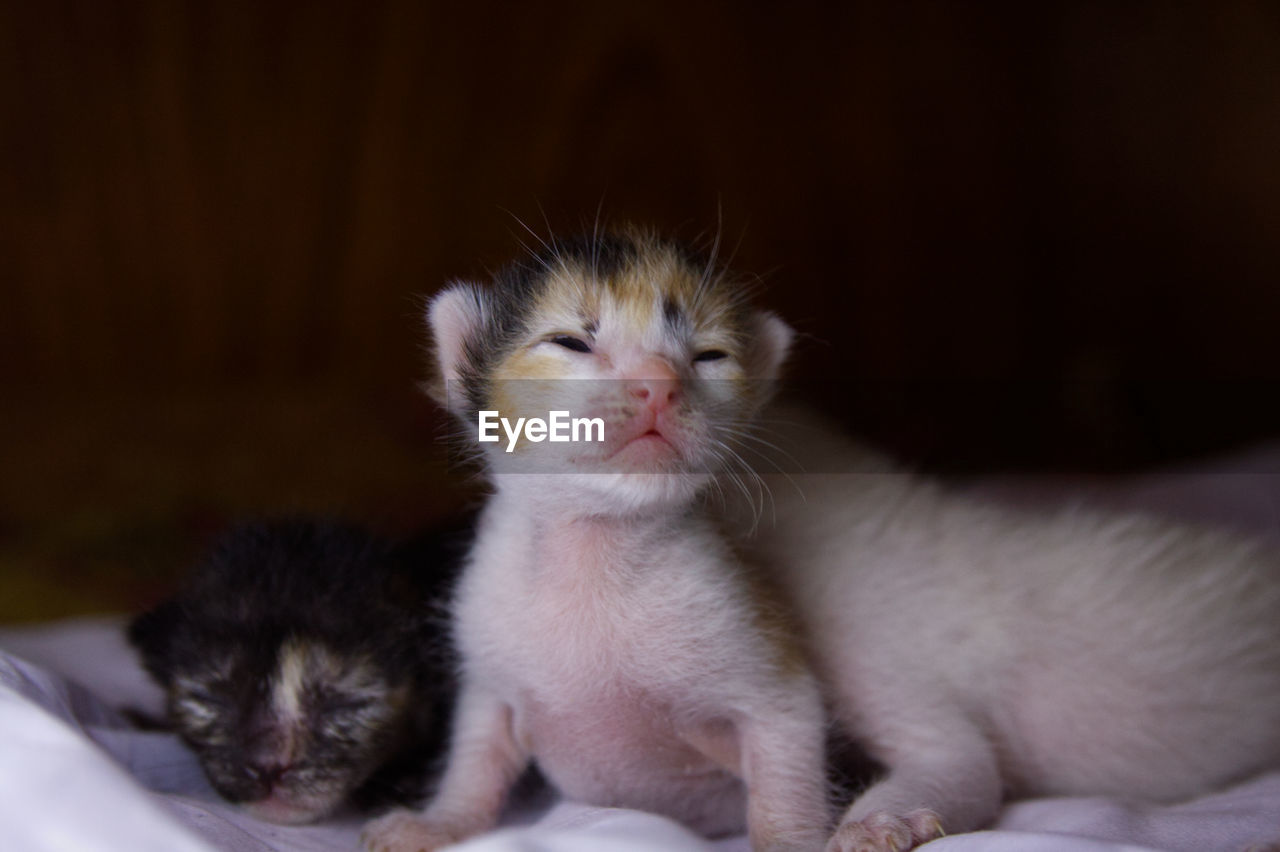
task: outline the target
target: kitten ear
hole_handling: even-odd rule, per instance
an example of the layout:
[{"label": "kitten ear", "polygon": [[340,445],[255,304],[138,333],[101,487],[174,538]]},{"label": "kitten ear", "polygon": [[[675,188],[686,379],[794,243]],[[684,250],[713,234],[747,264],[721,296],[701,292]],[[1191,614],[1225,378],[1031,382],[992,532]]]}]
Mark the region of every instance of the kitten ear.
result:
[{"label": "kitten ear", "polygon": [[436,401],[449,410],[457,410],[463,400],[461,383],[470,371],[478,343],[477,339],[488,317],[487,297],[480,287],[464,282],[454,282],[431,299],[426,312],[427,323],[432,335],[437,374],[425,386],[428,392]]},{"label": "kitten ear", "polygon": [[754,378],[771,382],[779,378],[782,366],[789,352],[794,336],[794,331],[777,315],[768,311],[757,311],[753,317],[755,325],[755,349],[752,366]]},{"label": "kitten ear", "polygon": [[127,626],[127,638],[140,654],[144,666],[162,686],[168,686],[171,672],[170,655],[172,637],[183,616],[181,605],[175,600],[170,599],[135,617]]}]

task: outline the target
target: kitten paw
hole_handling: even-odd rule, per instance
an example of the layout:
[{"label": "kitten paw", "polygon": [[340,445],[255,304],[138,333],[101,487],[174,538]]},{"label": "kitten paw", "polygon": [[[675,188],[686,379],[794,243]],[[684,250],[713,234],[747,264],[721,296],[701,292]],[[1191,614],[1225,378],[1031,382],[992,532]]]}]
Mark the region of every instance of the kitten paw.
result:
[{"label": "kitten paw", "polygon": [[875,812],[860,821],[843,822],[828,843],[826,852],[904,852],[944,834],[939,815],[927,809],[916,809],[899,817],[887,812]]},{"label": "kitten paw", "polygon": [[431,821],[417,812],[401,809],[389,813],[369,823],[361,833],[360,840],[366,852],[431,852],[464,839],[466,832],[456,830],[447,825]]}]

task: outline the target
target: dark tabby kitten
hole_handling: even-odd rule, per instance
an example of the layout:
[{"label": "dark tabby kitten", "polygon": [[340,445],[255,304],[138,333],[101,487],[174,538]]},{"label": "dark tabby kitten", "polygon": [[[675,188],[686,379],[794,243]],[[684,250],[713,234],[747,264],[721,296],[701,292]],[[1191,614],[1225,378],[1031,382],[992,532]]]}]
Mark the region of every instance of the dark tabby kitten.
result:
[{"label": "dark tabby kitten", "polygon": [[166,689],[170,722],[196,753],[216,791],[262,818],[284,823],[309,822],[327,814],[349,799],[361,807],[421,796],[425,773],[442,746],[454,687],[443,610],[466,537],[463,526],[432,531],[402,545],[393,545],[352,527],[306,520],[248,523],[229,530],[198,565],[179,594],[133,620],[128,632],[150,674]]}]

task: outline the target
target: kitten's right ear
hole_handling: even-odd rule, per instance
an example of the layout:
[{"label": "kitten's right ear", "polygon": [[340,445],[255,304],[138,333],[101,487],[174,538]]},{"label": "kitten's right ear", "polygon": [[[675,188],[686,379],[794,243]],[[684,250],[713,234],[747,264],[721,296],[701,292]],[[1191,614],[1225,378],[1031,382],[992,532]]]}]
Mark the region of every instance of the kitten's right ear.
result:
[{"label": "kitten's right ear", "polygon": [[756,371],[756,378],[771,382],[778,380],[784,362],[790,351],[795,334],[791,327],[775,314],[769,311],[758,311],[754,318],[756,327],[755,331],[756,351],[753,367]]},{"label": "kitten's right ear", "polygon": [[168,686],[171,668],[170,659],[173,637],[183,616],[181,605],[175,600],[171,599],[160,604],[154,608],[135,617],[127,627],[127,638],[140,654],[144,666],[162,686]]},{"label": "kitten's right ear", "polygon": [[427,322],[432,334],[437,374],[427,385],[427,390],[434,399],[448,410],[457,411],[463,406],[462,382],[473,372],[482,329],[488,319],[488,302],[485,292],[479,286],[463,282],[454,282],[431,299],[427,309]]}]

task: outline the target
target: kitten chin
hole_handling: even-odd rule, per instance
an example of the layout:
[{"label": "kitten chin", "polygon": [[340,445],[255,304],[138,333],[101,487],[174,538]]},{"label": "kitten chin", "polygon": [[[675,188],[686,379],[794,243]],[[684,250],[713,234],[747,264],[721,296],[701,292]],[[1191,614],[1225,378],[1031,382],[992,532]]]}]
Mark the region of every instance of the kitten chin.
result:
[{"label": "kitten chin", "polygon": [[242,524],[228,531],[196,566],[177,595],[133,619],[128,634],[149,673],[166,690],[169,721],[198,757],[209,780],[220,795],[258,817],[283,824],[315,821],[349,803],[366,807],[420,797],[429,768],[441,748],[454,686],[443,609],[466,538],[465,524],[429,532],[403,545],[390,544],[352,526],[308,520],[291,519]]}]

